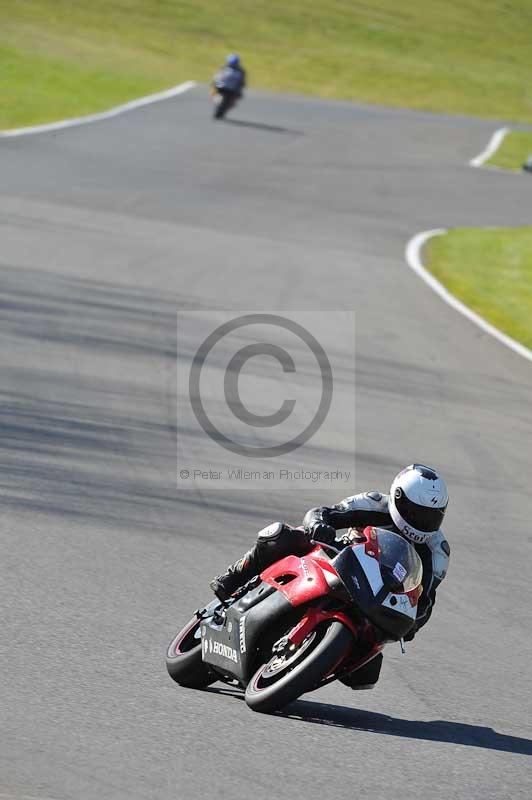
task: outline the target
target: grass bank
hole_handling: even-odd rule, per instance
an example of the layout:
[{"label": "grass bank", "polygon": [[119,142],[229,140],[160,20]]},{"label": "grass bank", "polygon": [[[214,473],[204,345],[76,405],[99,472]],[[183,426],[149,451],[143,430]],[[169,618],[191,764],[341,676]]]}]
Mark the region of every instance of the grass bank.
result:
[{"label": "grass bank", "polygon": [[520,171],[524,163],[528,156],[532,155],[532,132],[512,131],[506,135],[501,145],[496,152],[487,163],[514,171]]},{"label": "grass bank", "polygon": [[425,262],[427,267],[448,290],[481,316],[513,338],[532,349],[532,227],[517,228],[475,229],[455,229],[442,236],[435,237],[428,242]]},{"label": "grass bank", "polygon": [[532,121],[531,47],[532,5],[529,0],[412,0],[405,4],[384,0],[364,3],[353,0],[234,0],[222,8],[213,0],[91,0],[1,0],[0,11],[0,128],[36,123],[100,110],[128,99],[190,79],[207,81],[226,52],[236,50],[243,54],[253,86],[415,108]]}]

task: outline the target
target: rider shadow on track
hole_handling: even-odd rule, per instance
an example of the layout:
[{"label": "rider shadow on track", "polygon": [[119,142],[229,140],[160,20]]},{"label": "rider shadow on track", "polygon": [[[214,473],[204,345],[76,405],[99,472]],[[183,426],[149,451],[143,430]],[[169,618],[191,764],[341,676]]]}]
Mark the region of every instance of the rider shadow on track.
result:
[{"label": "rider shadow on track", "polygon": [[401,719],[382,714],[335,705],[299,700],[290,705],[285,712],[280,712],[281,716],[306,722],[348,729],[429,741],[457,744],[525,755],[532,755],[532,740],[496,732],[491,728],[452,721],[438,720],[424,721]]},{"label": "rider shadow on track", "polygon": [[[324,725],[345,729],[422,740],[462,745],[532,756],[532,740],[496,732],[492,728],[442,720],[422,721],[396,718],[391,716],[338,705],[333,705],[304,700],[298,700],[288,706],[285,711],[277,712],[277,716],[309,723]],[[244,692],[237,687],[228,687],[221,689],[210,687],[204,691],[228,695],[244,700]]]},{"label": "rider shadow on track", "polygon": [[306,135],[301,131],[280,126],[270,125],[265,123],[261,123],[248,121],[224,118],[224,122],[231,125],[265,131],[275,133],[288,135],[301,136]]}]

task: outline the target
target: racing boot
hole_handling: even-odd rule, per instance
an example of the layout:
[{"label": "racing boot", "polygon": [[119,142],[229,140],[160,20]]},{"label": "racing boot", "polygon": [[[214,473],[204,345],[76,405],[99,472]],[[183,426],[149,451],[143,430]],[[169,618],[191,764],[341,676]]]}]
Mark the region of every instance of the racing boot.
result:
[{"label": "racing boot", "polygon": [[354,690],[369,690],[374,688],[379,678],[383,660],[383,656],[380,652],[374,658],[358,669],[339,679],[345,685]]},{"label": "racing boot", "polygon": [[229,566],[226,572],[214,578],[210,583],[210,587],[221,602],[226,602],[235,591],[260,572],[257,555],[257,546],[255,545],[240,559],[232,565]]}]

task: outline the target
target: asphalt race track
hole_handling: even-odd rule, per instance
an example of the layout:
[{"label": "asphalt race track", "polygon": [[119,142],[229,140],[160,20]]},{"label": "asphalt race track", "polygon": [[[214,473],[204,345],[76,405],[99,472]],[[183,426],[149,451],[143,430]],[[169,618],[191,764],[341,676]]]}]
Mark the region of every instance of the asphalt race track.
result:
[{"label": "asphalt race track", "polygon": [[[404,263],[404,246],[412,234],[430,227],[530,223],[532,184],[524,177],[465,166],[485,145],[498,123],[250,92],[228,123],[212,123],[205,88],[98,124],[0,142],[1,509],[0,798],[52,800],[287,797],[376,798],[530,798],[532,794],[531,557],[532,367],[445,305]],[[447,476],[452,497],[446,524],[453,560],[432,621],[404,655],[389,647],[379,687],[363,694],[333,684],[271,717],[251,713],[238,693],[217,685],[204,693],[181,689],[166,676],[163,651],[175,631],[208,596],[208,580],[249,545],[256,530],[277,517],[297,523],[308,506],[338,501],[337,490],[266,488],[217,491],[207,486],[176,490],[176,309],[323,310],[322,329],[334,324],[335,311],[356,309],[356,483],[344,492],[387,487],[398,468],[413,461],[433,463]],[[205,436],[186,440],[191,463],[204,465]],[[342,443],[342,418],[335,420],[337,442]]]}]

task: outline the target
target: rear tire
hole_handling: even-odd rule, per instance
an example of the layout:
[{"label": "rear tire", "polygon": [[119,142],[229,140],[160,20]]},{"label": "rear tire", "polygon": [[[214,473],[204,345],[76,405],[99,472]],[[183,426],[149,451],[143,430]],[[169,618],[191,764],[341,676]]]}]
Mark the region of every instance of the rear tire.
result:
[{"label": "rear tire", "polygon": [[245,694],[246,703],[252,710],[263,713],[270,713],[279,710],[305,693],[314,689],[341,663],[351,650],[353,643],[353,636],[346,627],[339,622],[333,621],[318,626],[287,661],[286,667],[282,668],[282,660],[274,654],[268,663],[262,665],[249,682]]},{"label": "rear tire", "polygon": [[204,688],[217,680],[216,676],[202,660],[202,653],[201,638],[197,637],[202,622],[195,617],[174,637],[167,650],[166,661],[167,670],[171,678],[183,687],[199,689]]}]

